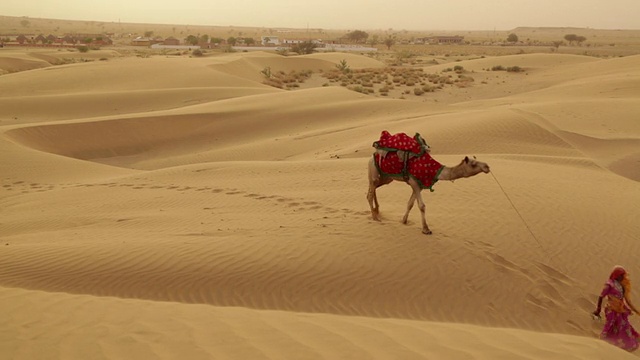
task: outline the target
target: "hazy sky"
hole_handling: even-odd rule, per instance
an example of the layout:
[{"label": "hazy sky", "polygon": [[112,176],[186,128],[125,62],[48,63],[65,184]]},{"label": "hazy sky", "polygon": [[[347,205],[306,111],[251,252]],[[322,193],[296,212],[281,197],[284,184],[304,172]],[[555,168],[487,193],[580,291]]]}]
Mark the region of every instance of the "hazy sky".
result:
[{"label": "hazy sky", "polygon": [[0,0],[0,15],[80,20],[205,25],[341,29],[350,30],[356,29],[435,30],[507,30],[520,26],[587,27],[605,29],[640,29],[640,0],[406,0],[174,0],[121,0],[99,1],[77,0]]}]

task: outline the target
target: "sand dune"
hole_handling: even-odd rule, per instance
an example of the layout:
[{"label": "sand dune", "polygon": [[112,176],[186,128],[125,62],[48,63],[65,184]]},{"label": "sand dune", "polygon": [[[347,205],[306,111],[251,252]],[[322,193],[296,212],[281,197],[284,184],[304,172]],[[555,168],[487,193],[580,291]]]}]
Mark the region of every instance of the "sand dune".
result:
[{"label": "sand dune", "polygon": [[[611,349],[609,345],[581,337],[557,334],[550,335],[511,329],[480,328],[475,326],[405,320],[294,313],[142,301],[0,288],[0,304],[7,310],[19,315],[4,323],[10,334],[7,338],[14,341],[12,346],[0,345],[4,355],[19,358],[77,358],[96,357],[119,358],[144,358],[157,357],[203,359],[211,358],[222,359],[250,358],[254,359],[297,358],[392,358],[415,359],[446,357],[450,359],[563,359],[607,358],[614,356],[618,359],[636,358],[621,350]],[[44,318],[38,315],[52,314]]]},{"label": "sand dune", "polygon": [[[527,55],[469,60],[460,63],[477,76],[497,76],[482,69],[496,63],[529,67],[528,74],[501,74],[504,84],[474,84],[473,88],[445,90],[433,96],[448,96],[446,103],[379,98],[332,86],[285,91],[264,85],[259,71],[268,66],[278,70],[330,70],[345,57],[353,68],[383,67],[382,62],[360,55],[332,53],[287,58],[265,53],[243,53],[201,58],[122,58],[44,68],[1,76],[0,88],[0,180],[0,245],[0,318],[9,330],[1,334],[0,351],[14,358],[326,358],[569,359],[636,358],[596,339],[602,324],[590,319],[599,290],[613,264],[622,264],[637,274],[640,193],[638,104],[640,57],[604,60],[564,55]],[[444,164],[455,165],[468,154],[490,164],[493,173],[436,185],[433,193],[423,192],[432,236],[421,235],[419,211],[414,209],[406,226],[399,223],[410,194],[408,186],[394,183],[378,190],[383,221],[372,222],[366,200],[366,164],[381,130],[422,134],[432,147],[432,155]],[[440,71],[434,64],[423,71]]]}]

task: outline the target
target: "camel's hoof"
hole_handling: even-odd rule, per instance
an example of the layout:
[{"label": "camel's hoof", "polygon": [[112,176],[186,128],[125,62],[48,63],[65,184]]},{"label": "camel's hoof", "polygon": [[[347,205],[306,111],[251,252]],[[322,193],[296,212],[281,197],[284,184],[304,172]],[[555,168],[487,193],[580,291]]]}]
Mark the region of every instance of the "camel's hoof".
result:
[{"label": "camel's hoof", "polygon": [[423,234],[430,235],[432,234],[432,231],[428,229],[423,229],[422,232]]}]

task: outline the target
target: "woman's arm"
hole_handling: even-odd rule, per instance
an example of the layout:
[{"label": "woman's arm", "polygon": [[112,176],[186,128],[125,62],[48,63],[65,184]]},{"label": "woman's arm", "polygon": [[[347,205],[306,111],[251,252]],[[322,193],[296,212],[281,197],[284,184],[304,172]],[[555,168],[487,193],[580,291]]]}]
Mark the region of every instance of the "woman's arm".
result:
[{"label": "woman's arm", "polygon": [[598,299],[597,303],[597,307],[595,311],[592,314],[597,317],[600,318],[601,308],[602,303],[603,299],[603,296],[599,296]]},{"label": "woman's arm", "polygon": [[630,299],[630,295],[629,294],[625,294],[625,300],[630,309],[637,314],[640,315],[640,313],[635,307],[632,303]]},{"label": "woman's arm", "polygon": [[597,307],[595,311],[592,314],[597,317],[600,318],[601,308],[603,300],[603,298],[609,294],[611,288],[609,284],[610,283],[605,283],[597,302]]}]

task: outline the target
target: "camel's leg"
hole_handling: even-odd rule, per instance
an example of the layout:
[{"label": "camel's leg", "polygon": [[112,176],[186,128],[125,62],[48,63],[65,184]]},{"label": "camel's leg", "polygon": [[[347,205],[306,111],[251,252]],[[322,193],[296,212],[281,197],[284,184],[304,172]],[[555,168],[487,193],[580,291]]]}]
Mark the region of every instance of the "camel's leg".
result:
[{"label": "camel's leg", "polygon": [[423,233],[428,235],[433,233],[432,232],[429,228],[426,221],[426,206],[422,198],[421,194],[421,190],[420,186],[416,183],[411,185],[413,186],[412,187],[416,196],[419,208],[421,212],[422,232]]},{"label": "camel's leg", "polygon": [[374,159],[373,157],[369,160],[368,167],[368,175],[369,187],[367,195],[367,199],[369,204],[373,220],[380,221],[379,216],[379,205],[377,199],[376,189],[379,185],[380,179],[380,174],[376,167],[374,163]]},{"label": "camel's leg", "polygon": [[379,205],[377,200],[376,189],[377,187],[375,183],[370,182],[369,187],[369,189],[367,195],[367,199],[369,203],[373,220],[380,221],[379,216]]},{"label": "camel's leg", "polygon": [[371,211],[372,217],[375,221],[380,221],[379,214],[379,202],[378,204],[376,189],[381,186],[390,183],[392,179],[382,177],[374,163],[374,158],[372,157],[368,164],[368,173],[369,187],[367,195],[367,199],[369,203]]},{"label": "camel's leg", "polygon": [[426,206],[421,195],[421,187],[417,182],[412,179],[411,178],[408,182],[412,189],[412,193],[407,205],[407,209],[402,221],[402,223],[407,224],[409,213],[413,206],[416,201],[421,212],[422,232],[425,234],[430,234],[432,233],[428,226],[426,222],[426,214],[425,216]]},{"label": "camel's leg", "polygon": [[403,224],[407,224],[409,214],[416,200],[416,195],[415,190],[412,189],[412,193],[407,204],[406,212],[405,213],[403,217],[402,222]]}]

